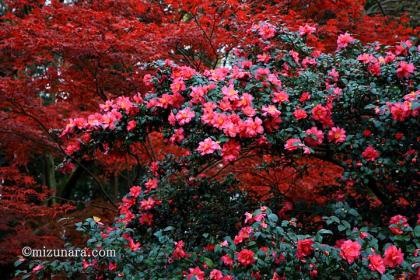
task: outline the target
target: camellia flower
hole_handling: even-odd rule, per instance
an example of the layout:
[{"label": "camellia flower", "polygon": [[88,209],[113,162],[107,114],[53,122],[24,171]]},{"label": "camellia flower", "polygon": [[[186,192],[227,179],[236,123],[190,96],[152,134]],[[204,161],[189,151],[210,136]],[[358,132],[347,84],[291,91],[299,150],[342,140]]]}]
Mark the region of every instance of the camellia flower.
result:
[{"label": "camellia flower", "polygon": [[210,272],[209,278],[210,277],[211,280],[222,280],[223,278],[223,274],[220,270],[214,269]]},{"label": "camellia flower", "polygon": [[324,136],[323,132],[315,127],[313,127],[305,131],[307,137],[304,138],[304,142],[308,145],[312,147],[313,147],[317,146],[323,142]]},{"label": "camellia flower", "polygon": [[275,34],[276,30],[275,30],[274,26],[268,23],[265,23],[261,25],[258,30],[260,36],[264,39],[269,39],[275,36]]},{"label": "camellia flower", "polygon": [[302,36],[309,35],[315,32],[316,30],[316,28],[307,24],[303,25],[305,26],[300,26],[299,29],[299,34]]},{"label": "camellia flower", "polygon": [[229,266],[233,265],[234,262],[232,258],[228,255],[225,255],[221,257],[221,261],[222,261],[224,265]]},{"label": "camellia flower", "polygon": [[407,119],[410,116],[411,110],[410,102],[406,102],[408,101],[401,103],[402,102],[390,103],[387,104],[390,109],[391,114],[393,119],[397,121],[403,121]]},{"label": "camellia flower", "polygon": [[273,105],[269,105],[267,106],[262,106],[263,116],[271,115],[270,116],[277,118],[276,117],[280,116],[281,112]]},{"label": "camellia flower", "polygon": [[153,179],[149,179],[145,184],[146,187],[148,191],[150,191],[157,188],[158,186],[158,179],[156,178],[151,178]]},{"label": "camellia flower", "polygon": [[235,90],[233,85],[229,85],[229,87],[224,86],[222,89],[222,93],[224,96],[226,98],[231,101],[234,101],[239,99],[239,97],[237,91]]},{"label": "camellia flower", "polygon": [[408,63],[404,61],[401,61],[398,66],[398,68],[396,72],[398,77],[402,79],[403,78],[409,78],[411,74],[415,71],[415,67],[412,63]]},{"label": "camellia flower", "polygon": [[198,146],[197,150],[201,155],[211,154],[215,152],[217,150],[221,150],[221,149],[220,145],[209,137],[199,143],[199,148]]},{"label": "camellia flower", "polygon": [[239,156],[241,148],[240,144],[234,140],[230,140],[224,144],[222,150],[222,157],[225,162],[231,162],[236,160]]},{"label": "camellia flower", "polygon": [[286,92],[282,91],[278,92],[274,92],[274,96],[272,100],[274,103],[278,103],[289,102],[289,96]]},{"label": "camellia flower", "polygon": [[307,117],[307,114],[305,110],[300,109],[296,109],[293,113],[294,116],[297,120],[304,119]]},{"label": "camellia flower", "polygon": [[400,251],[402,250],[398,248],[394,245],[390,245],[385,251],[384,256],[384,264],[389,267],[392,268],[393,268],[400,265],[404,260],[404,254]]},{"label": "camellia flower", "polygon": [[310,239],[305,239],[303,240],[298,240],[297,245],[297,250],[296,255],[299,259],[310,255],[313,251],[313,247],[312,246],[314,243],[314,241]]},{"label": "camellia flower", "polygon": [[193,279],[198,280],[203,280],[205,279],[205,275],[204,271],[203,271],[198,267],[194,267],[196,268],[189,268],[189,274],[187,275],[187,279],[189,280]]},{"label": "camellia flower", "polygon": [[172,253],[172,257],[174,260],[178,260],[187,257],[188,255],[184,250],[184,241],[180,240],[181,241],[175,242],[175,248],[173,252]]},{"label": "camellia flower", "polygon": [[176,114],[176,119],[179,124],[181,126],[190,122],[195,116],[195,112],[193,111],[188,107],[180,111]]},{"label": "camellia flower", "polygon": [[392,233],[396,235],[400,235],[404,233],[403,228],[408,227],[409,225],[406,217],[401,215],[396,215],[392,217],[391,218],[389,222],[389,228]]},{"label": "camellia flower", "polygon": [[348,45],[349,44],[355,41],[355,40],[350,34],[346,32],[347,33],[339,35],[338,39],[337,40],[337,45],[338,49],[342,49],[347,47]]},{"label": "camellia flower", "polygon": [[362,157],[364,158],[368,161],[375,161],[380,155],[379,151],[378,151],[374,148],[372,146],[368,146],[362,153]]},{"label": "camellia flower", "polygon": [[182,78],[178,78],[174,80],[170,86],[173,94],[181,92],[179,91],[184,91],[186,88],[185,84]]},{"label": "camellia flower", "polygon": [[369,264],[368,266],[370,270],[380,272],[378,273],[383,274],[384,273],[386,268],[385,267],[383,258],[379,254],[375,254],[373,255],[369,255],[368,260],[369,258]]},{"label": "camellia flower", "polygon": [[153,198],[149,197],[148,199],[140,201],[140,208],[143,210],[149,210],[153,209],[156,204],[156,202]]},{"label": "camellia flower", "polygon": [[127,131],[129,131],[133,130],[136,126],[136,121],[134,120],[132,120],[128,122],[127,127]]},{"label": "camellia flower", "polygon": [[337,127],[332,127],[328,134],[328,140],[331,142],[337,143],[341,143],[345,141],[346,139],[346,133],[344,129]]},{"label": "camellia flower", "polygon": [[352,263],[358,258],[360,254],[361,246],[357,241],[347,240],[343,242],[340,247],[340,256],[344,259],[350,264]]},{"label": "camellia flower", "polygon": [[304,146],[300,139],[296,138],[292,138],[288,140],[287,140],[284,146],[285,149],[289,151],[294,151],[303,146]]},{"label": "camellia flower", "polygon": [[130,195],[136,198],[140,195],[142,190],[140,186],[134,186],[130,188]]},{"label": "camellia flower", "polygon": [[312,118],[315,120],[322,121],[326,119],[328,115],[328,109],[323,106],[319,104],[313,108],[312,111]]},{"label": "camellia flower", "polygon": [[309,92],[303,92],[300,97],[299,100],[302,104],[303,103],[310,99],[311,98],[311,94],[310,96]]},{"label": "camellia flower", "polygon": [[252,232],[252,227],[248,227],[250,226],[246,227],[243,227],[235,237],[234,240],[235,245],[236,245],[243,242],[244,239],[248,239],[250,236]]},{"label": "camellia flower", "polygon": [[238,261],[241,265],[246,266],[252,265],[255,261],[254,256],[254,252],[248,249],[242,249],[238,254]]}]

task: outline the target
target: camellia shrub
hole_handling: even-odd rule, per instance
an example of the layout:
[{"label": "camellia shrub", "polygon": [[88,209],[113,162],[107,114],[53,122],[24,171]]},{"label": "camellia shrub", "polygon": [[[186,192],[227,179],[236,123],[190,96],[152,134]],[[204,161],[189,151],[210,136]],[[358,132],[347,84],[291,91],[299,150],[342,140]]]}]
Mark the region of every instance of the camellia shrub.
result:
[{"label": "camellia shrub", "polygon": [[[178,148],[176,153],[169,153],[159,158],[152,154],[150,162],[138,161],[138,180],[119,205],[119,213],[112,225],[106,225],[97,219],[90,219],[76,225],[88,238],[86,247],[90,249],[114,249],[117,253],[115,258],[87,258],[49,261],[20,259],[17,274],[23,277],[57,275],[106,279],[414,279],[420,276],[419,242],[420,228],[416,215],[419,197],[417,175],[419,105],[419,47],[415,40],[405,41],[394,47],[377,44],[363,45],[348,33],[338,36],[336,53],[326,54],[305,45],[305,38],[317,30],[307,24],[294,33],[283,26],[263,22],[251,28],[257,37],[254,44],[235,50],[222,67],[200,73],[188,67],[177,65],[170,61],[157,61],[155,74],[143,77],[150,93],[107,101],[96,114],[71,120],[60,136],[67,141],[68,164],[77,159],[91,159],[100,154],[123,153],[132,154],[133,144],[149,145],[149,137],[153,132],[162,134],[167,144]],[[237,188],[239,183],[234,172],[227,177],[219,175],[251,152],[283,160],[292,165],[302,158],[316,158],[339,166],[343,169],[334,203],[322,207],[322,220],[317,222],[301,221],[294,218],[282,221],[268,208],[249,201],[246,193]],[[360,213],[354,208],[367,203],[369,207],[381,205],[383,212],[380,218],[374,219],[365,213]],[[262,162],[259,168],[263,170],[280,162],[275,160],[270,163]],[[248,209],[259,209],[251,214]]]}]

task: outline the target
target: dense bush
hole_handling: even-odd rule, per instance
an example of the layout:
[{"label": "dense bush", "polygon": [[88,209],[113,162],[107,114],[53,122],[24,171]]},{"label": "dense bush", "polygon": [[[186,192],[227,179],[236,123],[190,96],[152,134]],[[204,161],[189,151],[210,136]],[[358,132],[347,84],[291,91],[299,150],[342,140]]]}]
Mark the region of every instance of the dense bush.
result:
[{"label": "dense bush", "polygon": [[[72,119],[61,135],[70,142],[66,150],[69,156],[67,164],[78,158],[89,159],[101,153],[130,153],[130,146],[139,143],[146,145],[151,132],[162,133],[168,144],[178,146],[177,153],[149,163],[139,162],[141,175],[119,206],[119,215],[110,227],[92,218],[77,226],[89,236],[88,248],[112,248],[117,250],[117,258],[70,260],[61,262],[33,261],[29,267],[38,276],[62,271],[70,275],[85,274],[99,278],[172,279],[304,279],[318,277],[322,279],[384,279],[415,277],[418,269],[419,226],[415,226],[418,193],[417,180],[419,94],[418,83],[419,48],[416,41],[405,41],[395,47],[373,44],[365,46],[347,33],[339,36],[336,53],[326,54],[307,46],[303,40],[315,30],[309,25],[301,27],[298,32],[291,32],[285,27],[262,22],[251,29],[260,37],[255,43],[236,50],[226,63],[232,65],[200,73],[188,67],[177,65],[170,61],[158,61],[155,75],[146,75],[144,80],[151,90],[146,96],[122,97],[101,105],[101,112],[88,117]],[[358,212],[343,202],[334,204],[329,214],[323,213],[325,223],[293,220],[278,222],[277,216],[264,206],[252,214],[246,213],[246,219],[237,235],[233,236],[244,210],[252,206],[243,192],[237,190],[235,176],[224,178],[218,176],[223,169],[233,165],[250,151],[277,159],[287,159],[292,163],[304,157],[321,159],[341,166],[344,171],[334,197],[357,206],[371,207],[381,203],[383,211],[380,219],[359,216]],[[271,163],[263,162],[259,168],[269,168]]]}]

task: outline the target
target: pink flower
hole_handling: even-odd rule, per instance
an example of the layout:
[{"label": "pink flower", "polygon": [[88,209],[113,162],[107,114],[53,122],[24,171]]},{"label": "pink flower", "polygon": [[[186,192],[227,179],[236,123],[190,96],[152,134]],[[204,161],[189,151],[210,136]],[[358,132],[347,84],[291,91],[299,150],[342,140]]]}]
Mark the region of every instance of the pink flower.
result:
[{"label": "pink flower", "polygon": [[190,268],[189,270],[189,274],[187,275],[187,279],[190,280],[194,278],[196,280],[204,280],[205,278],[205,273],[198,267],[194,267],[196,268]]},{"label": "pink flower", "polygon": [[186,88],[185,84],[182,78],[178,78],[174,80],[170,86],[172,93],[179,93],[180,91],[184,91]]},{"label": "pink flower", "polygon": [[357,241],[347,240],[343,242],[340,247],[340,256],[344,259],[350,264],[352,263],[358,258],[360,254],[361,246]]},{"label": "pink flower", "polygon": [[316,28],[307,24],[303,25],[305,26],[300,26],[299,29],[299,34],[302,36],[309,35],[315,32],[316,30]]},{"label": "pink flower", "polygon": [[181,240],[177,242],[175,242],[175,248],[173,252],[172,253],[172,257],[174,260],[178,260],[187,257],[188,255],[184,250],[184,242]]},{"label": "pink flower", "polygon": [[153,76],[151,74],[147,74],[145,75],[144,75],[143,79],[143,83],[147,86],[152,86],[153,84]]},{"label": "pink flower", "polygon": [[389,222],[390,225],[389,228],[392,233],[396,235],[400,235],[404,233],[403,228],[408,227],[409,225],[406,217],[401,215],[396,215],[392,217],[391,218]]},{"label": "pink flower", "polygon": [[145,187],[146,187],[148,191],[150,191],[157,188],[158,186],[158,179],[156,178],[152,178],[154,179],[150,179],[145,183]]},{"label": "pink flower", "polygon": [[181,126],[190,122],[195,116],[195,112],[193,111],[188,107],[180,111],[176,114],[176,119],[179,124]]},{"label": "pink flower", "polygon": [[322,121],[328,117],[328,109],[323,106],[319,104],[313,108],[312,111],[312,118],[315,120]]},{"label": "pink flower", "polygon": [[292,138],[292,139],[287,140],[284,146],[285,149],[289,151],[294,151],[303,146],[304,146],[300,139],[296,138]]},{"label": "pink flower", "polygon": [[234,240],[235,245],[236,245],[243,242],[244,239],[248,239],[250,236],[252,232],[252,228],[250,227],[243,227],[235,237]]},{"label": "pink flower", "polygon": [[297,245],[297,250],[296,254],[297,258],[301,259],[302,258],[308,256],[313,253],[313,249],[312,245],[314,244],[314,241],[310,239],[305,239],[303,240],[298,240]]},{"label": "pink flower", "polygon": [[209,278],[211,279],[209,280],[223,280],[223,274],[220,270],[214,269],[210,272]]},{"label": "pink flower", "polygon": [[355,40],[351,35],[346,32],[347,33],[339,35],[338,39],[337,40],[337,45],[339,50],[347,47],[348,45],[349,44],[354,42]]},{"label": "pink flower", "polygon": [[262,106],[263,116],[265,116],[269,115],[275,118],[280,116],[281,112],[273,105],[267,105],[269,106]]},{"label": "pink flower", "polygon": [[398,66],[399,66],[396,72],[398,77],[402,79],[403,78],[409,78],[410,75],[415,71],[415,67],[412,63],[408,63],[404,61],[401,61]]},{"label": "pink flower", "polygon": [[276,30],[275,30],[274,26],[268,23],[265,23],[259,27],[259,34],[264,40],[269,39],[275,36],[275,34]]},{"label": "pink flower", "polygon": [[179,128],[174,130],[174,134],[171,136],[170,141],[172,143],[181,143],[184,139],[184,132],[183,128]]},{"label": "pink flower", "polygon": [[199,148],[198,146],[197,151],[202,155],[211,154],[215,152],[216,150],[220,150],[221,149],[220,145],[209,137],[199,143]]},{"label": "pink flower", "polygon": [[135,120],[132,120],[128,122],[127,127],[127,131],[129,131],[133,130],[136,126],[136,124],[137,124]]},{"label": "pink flower", "polygon": [[235,90],[233,85],[232,84],[228,87],[224,86],[222,89],[222,93],[227,100],[234,101],[239,99],[237,91]]},{"label": "pink flower", "polygon": [[221,261],[222,261],[224,265],[229,266],[233,265],[233,261],[234,262],[232,258],[228,255],[225,255],[221,257]]},{"label": "pink flower", "polygon": [[324,136],[323,132],[315,127],[313,127],[305,131],[305,134],[308,136],[304,138],[305,143],[310,146],[313,147],[317,146],[323,142]]},{"label": "pink flower", "polygon": [[331,142],[337,143],[341,143],[345,141],[346,139],[346,133],[344,129],[337,127],[332,127],[328,134],[328,140]]},{"label": "pink flower", "polygon": [[360,55],[357,58],[357,60],[365,64],[372,63],[376,61],[376,59],[372,54],[364,53]]},{"label": "pink flower", "polygon": [[362,153],[362,157],[364,158],[368,161],[375,161],[380,155],[379,151],[378,151],[374,148],[372,146],[368,146]]},{"label": "pink flower", "polygon": [[142,190],[140,186],[134,186],[130,188],[130,195],[136,198],[140,195]]},{"label": "pink flower", "polygon": [[129,240],[128,238],[129,244],[129,246],[132,251],[136,251],[140,248],[141,244],[139,242],[135,242],[134,240],[130,238]]},{"label": "pink flower", "polygon": [[303,103],[310,99],[311,97],[309,93],[310,92],[303,92],[300,97],[299,100],[302,104]]},{"label": "pink flower", "polygon": [[278,103],[289,102],[289,96],[286,92],[282,91],[278,92],[276,92],[273,94],[274,96],[272,100],[274,103]]},{"label": "pink flower", "polygon": [[264,131],[264,129],[262,125],[262,120],[259,118],[257,117],[253,120],[252,118],[248,118],[244,123],[243,121],[243,127],[245,130],[245,136],[248,137],[254,137],[258,135],[258,134],[262,134]]},{"label": "pink flower", "polygon": [[385,268],[384,261],[381,256],[382,255],[376,254],[372,255],[369,255],[368,260],[369,258],[369,264],[368,266],[370,270],[380,272],[378,273],[382,274],[385,272]]},{"label": "pink flower", "polygon": [[392,268],[393,268],[400,265],[404,260],[404,255],[401,251],[401,249],[398,249],[395,245],[391,245],[385,250],[384,257],[384,264],[389,267]]},{"label": "pink flower", "polygon": [[239,156],[241,148],[240,144],[234,140],[229,140],[228,142],[223,145],[222,152],[222,157],[225,162],[231,162],[236,160]]},{"label": "pink flower", "polygon": [[332,70],[328,72],[328,75],[333,78],[334,82],[337,82],[339,77],[339,73],[337,72],[335,68],[332,69]]},{"label": "pink flower", "polygon": [[238,254],[238,261],[241,265],[246,266],[252,265],[255,261],[254,256],[254,252],[250,250],[246,249],[242,249]]},{"label": "pink flower", "polygon": [[297,120],[304,119],[307,117],[307,114],[305,110],[300,109],[296,109],[293,113],[294,116]]},{"label": "pink flower", "polygon": [[149,210],[153,209],[156,204],[156,201],[152,198],[150,197],[146,200],[144,200],[140,201],[140,208],[143,210]]},{"label": "pink flower", "polygon": [[400,103],[402,102],[398,102],[394,103],[389,103],[388,106],[390,109],[391,114],[393,119],[397,121],[403,121],[409,117],[410,115],[411,110],[410,106],[410,102],[406,102]]}]

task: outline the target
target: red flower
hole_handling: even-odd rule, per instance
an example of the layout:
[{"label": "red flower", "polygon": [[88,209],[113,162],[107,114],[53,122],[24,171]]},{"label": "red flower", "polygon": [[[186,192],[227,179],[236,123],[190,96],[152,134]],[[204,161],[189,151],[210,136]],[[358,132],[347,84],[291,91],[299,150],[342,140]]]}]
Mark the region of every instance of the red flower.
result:
[{"label": "red flower", "polygon": [[302,258],[308,256],[313,253],[313,249],[312,245],[314,244],[314,241],[310,239],[306,239],[302,240],[298,240],[297,245],[297,251],[296,255],[298,258]]},{"label": "red flower", "polygon": [[390,225],[389,228],[392,233],[396,235],[400,235],[404,233],[403,232],[402,228],[410,226],[409,225],[406,217],[401,215],[396,215],[392,217],[391,218],[389,222]]},{"label": "red flower", "polygon": [[362,157],[364,158],[368,161],[375,161],[380,155],[379,151],[378,151],[374,148],[372,146],[368,146],[362,153]]},{"label": "red flower", "polygon": [[196,268],[190,268],[189,270],[189,274],[187,275],[187,279],[189,280],[193,279],[194,276],[195,278],[195,280],[204,280],[205,278],[205,273],[198,267],[194,267]]},{"label": "red flower", "polygon": [[407,78],[415,71],[415,67],[412,63],[408,63],[404,61],[401,61],[398,66],[399,66],[396,72],[397,72],[397,76],[400,78]]},{"label": "red flower", "polygon": [[298,109],[294,111],[293,114],[297,120],[304,119],[308,116],[307,115],[306,111],[301,109]]},{"label": "red flower", "polygon": [[323,142],[324,136],[323,132],[315,127],[313,127],[305,131],[305,134],[308,136],[304,138],[305,143],[310,146],[313,147],[317,146]]},{"label": "red flower", "polygon": [[136,198],[139,196],[142,190],[141,187],[137,186],[134,186],[130,188],[130,195]]},{"label": "red flower", "polygon": [[248,266],[254,263],[255,261],[254,256],[254,252],[250,250],[246,249],[244,249],[240,251],[238,255],[238,260],[240,264],[244,266]]},{"label": "red flower", "polygon": [[344,259],[350,264],[352,263],[358,258],[360,254],[361,246],[357,241],[347,240],[343,242],[340,247],[340,256]]},{"label": "red flower", "polygon": [[337,127],[332,127],[328,134],[328,140],[331,142],[337,143],[341,143],[345,141],[346,139],[346,133],[344,129]]},{"label": "red flower", "polygon": [[184,242],[181,240],[177,242],[175,242],[175,248],[172,254],[172,258],[175,260],[181,259],[187,257],[188,255],[184,250]]},{"label": "red flower", "polygon": [[129,131],[133,130],[136,126],[136,121],[134,120],[132,120],[128,122],[127,127],[127,131]]},{"label": "red flower", "polygon": [[337,38],[337,43],[338,49],[341,49],[346,47],[355,40],[350,34],[347,33],[339,35],[338,40]]},{"label": "red flower", "polygon": [[395,245],[391,245],[385,250],[384,257],[384,264],[389,267],[392,268],[393,268],[400,265],[404,260],[404,255],[401,251],[401,249],[398,249]]},{"label": "red flower", "polygon": [[206,138],[205,140],[200,142],[198,147],[197,150],[201,155],[211,154],[215,152],[216,150],[220,150],[221,148],[219,144],[211,139],[212,138]]},{"label": "red flower", "polygon": [[384,262],[381,256],[382,255],[376,254],[374,255],[369,255],[368,260],[369,258],[369,264],[368,266],[370,270],[375,271],[375,270],[382,274],[385,272],[385,267]]},{"label": "red flower", "polygon": [[229,140],[228,142],[223,145],[222,152],[222,157],[225,162],[231,162],[236,160],[239,156],[241,148],[240,144],[234,140]]}]

